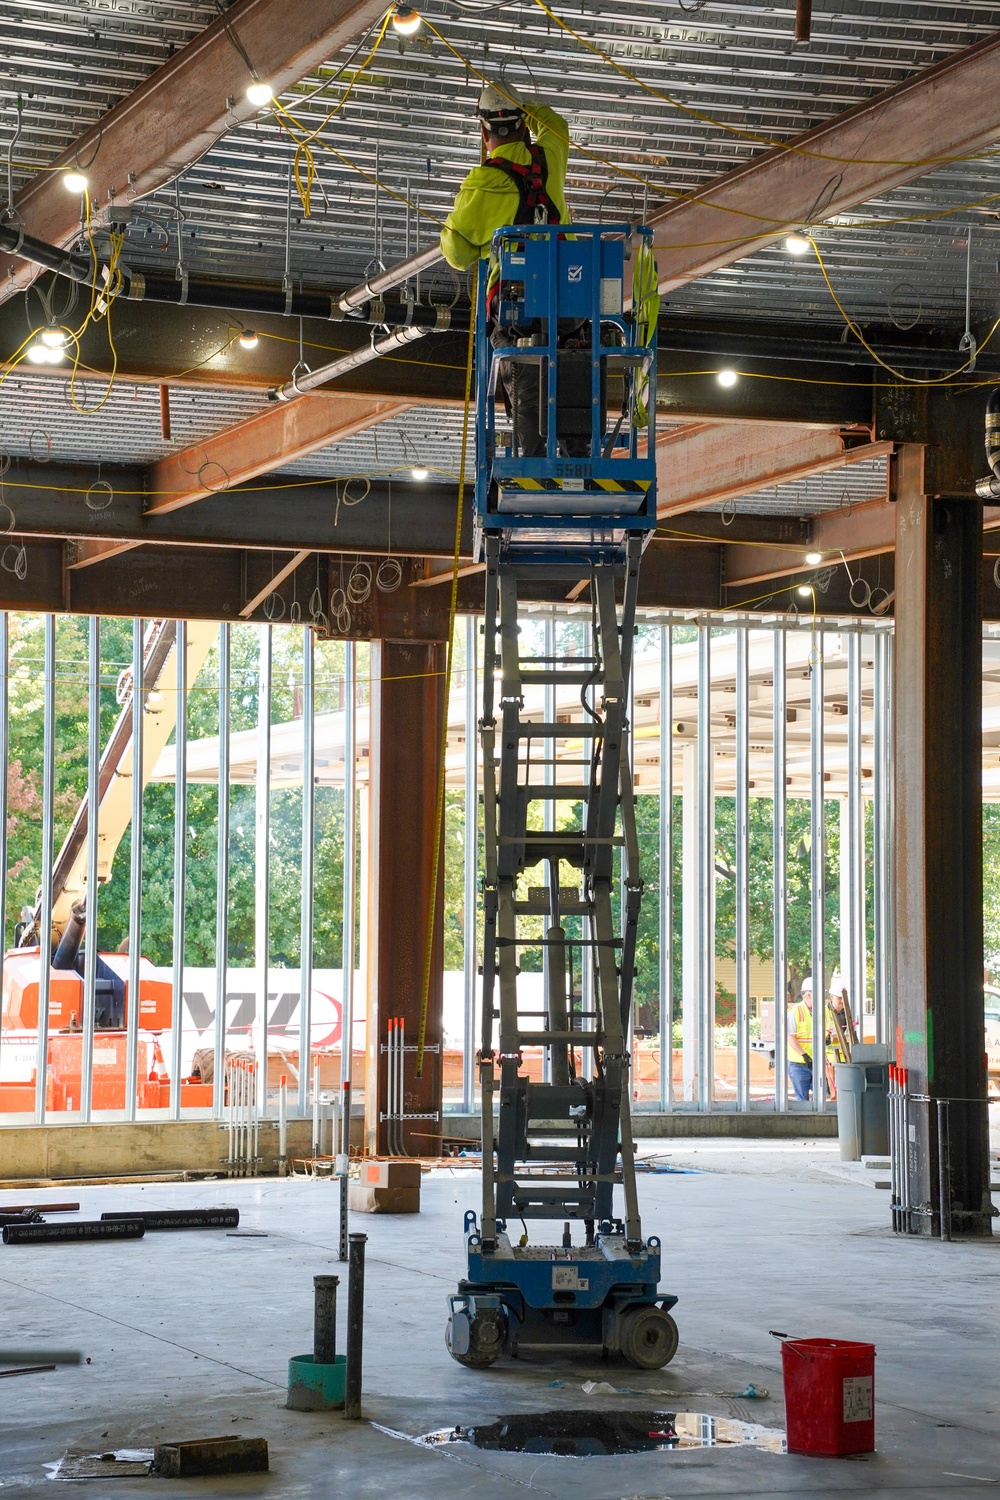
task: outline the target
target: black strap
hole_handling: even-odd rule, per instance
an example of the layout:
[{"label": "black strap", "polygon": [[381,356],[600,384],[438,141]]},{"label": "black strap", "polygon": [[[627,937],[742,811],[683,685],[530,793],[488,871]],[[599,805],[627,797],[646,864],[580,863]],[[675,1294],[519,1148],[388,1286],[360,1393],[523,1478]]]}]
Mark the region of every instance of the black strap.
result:
[{"label": "black strap", "polygon": [[544,148],[533,142],[525,141],[531,156],[530,166],[519,164],[502,157],[489,157],[484,165],[501,170],[517,187],[520,202],[515,224],[528,224],[540,222],[560,223],[561,217],[547,190],[547,163]]}]

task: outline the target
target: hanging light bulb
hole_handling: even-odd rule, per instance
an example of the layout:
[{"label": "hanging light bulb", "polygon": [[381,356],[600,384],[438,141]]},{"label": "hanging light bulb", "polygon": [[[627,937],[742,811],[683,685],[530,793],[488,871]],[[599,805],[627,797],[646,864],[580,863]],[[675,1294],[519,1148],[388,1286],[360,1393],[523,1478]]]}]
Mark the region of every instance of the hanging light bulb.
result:
[{"label": "hanging light bulb", "polygon": [[798,587],[797,592],[801,597],[809,597],[813,591],[810,585],[803,584]]},{"label": "hanging light bulb", "polygon": [[48,348],[39,341],[31,344],[26,351],[26,357],[29,362],[33,364],[39,364],[48,363],[49,353]]},{"label": "hanging light bulb", "polygon": [[411,7],[406,5],[397,5],[393,14],[392,23],[394,29],[400,36],[410,36],[416,33],[422,23],[419,13]]},{"label": "hanging light bulb", "polygon": [[45,337],[44,333],[33,341],[26,351],[26,357],[29,362],[36,365],[61,363],[64,357],[64,348],[62,342],[57,345],[52,345]]},{"label": "hanging light bulb", "polygon": [[63,177],[63,182],[67,191],[74,193],[82,193],[86,191],[88,187],[88,179],[81,171],[67,171]]},{"label": "hanging light bulb", "polygon": [[787,236],[784,243],[787,251],[792,255],[799,256],[807,254],[811,247],[811,240],[801,233],[794,233]]},{"label": "hanging light bulb", "polygon": [[739,377],[738,372],[732,369],[727,368],[719,371],[717,375],[717,380],[719,384],[725,388],[732,388],[738,381]]},{"label": "hanging light bulb", "polygon": [[418,465],[411,468],[411,474],[414,480],[423,481],[429,477],[429,470],[425,467]]},{"label": "hanging light bulb", "polygon": [[813,566],[817,566],[823,561],[823,554],[818,551],[810,551],[805,554],[805,560],[808,565]]},{"label": "hanging light bulb", "polygon": [[255,348],[258,344],[259,340],[257,335],[253,329],[245,328],[239,336],[238,342],[243,349],[249,350]]},{"label": "hanging light bulb", "polygon": [[258,107],[262,108],[271,102],[273,95],[273,91],[267,83],[260,80],[256,80],[246,88],[246,96],[249,102]]},{"label": "hanging light bulb", "polygon": [[49,327],[42,331],[40,336],[42,343],[50,348],[57,349],[62,349],[66,341],[65,336],[59,328],[55,327]]}]

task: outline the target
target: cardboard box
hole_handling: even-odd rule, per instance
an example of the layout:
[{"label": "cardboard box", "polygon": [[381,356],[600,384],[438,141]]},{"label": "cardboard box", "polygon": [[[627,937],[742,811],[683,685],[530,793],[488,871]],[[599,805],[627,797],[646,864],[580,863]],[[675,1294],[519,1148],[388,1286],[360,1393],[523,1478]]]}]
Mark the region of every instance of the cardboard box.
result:
[{"label": "cardboard box", "polygon": [[371,1213],[418,1213],[420,1209],[420,1196],[419,1187],[387,1188],[369,1187],[363,1183],[351,1182],[349,1189],[349,1209],[354,1212]]},{"label": "cardboard box", "polygon": [[420,1162],[412,1160],[388,1159],[362,1161],[359,1179],[360,1184],[367,1188],[388,1189],[419,1189],[421,1175]]}]

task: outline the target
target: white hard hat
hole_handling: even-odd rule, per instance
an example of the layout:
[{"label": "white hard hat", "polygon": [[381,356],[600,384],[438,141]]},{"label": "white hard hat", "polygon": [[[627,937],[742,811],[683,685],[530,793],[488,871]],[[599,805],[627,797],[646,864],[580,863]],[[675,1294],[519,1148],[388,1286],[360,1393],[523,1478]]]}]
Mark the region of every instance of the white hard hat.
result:
[{"label": "white hard hat", "polygon": [[808,993],[812,994],[813,990],[813,980],[811,976],[806,976],[803,980],[800,989],[800,993]]},{"label": "white hard hat", "polygon": [[844,986],[843,980],[840,972],[835,970],[831,977],[829,985],[829,994],[833,995],[840,996],[843,990]]},{"label": "white hard hat", "polygon": [[492,84],[486,85],[479,95],[476,113],[487,126],[490,132],[502,138],[519,134],[524,124],[524,113],[519,103],[516,90],[505,81],[502,92]]}]

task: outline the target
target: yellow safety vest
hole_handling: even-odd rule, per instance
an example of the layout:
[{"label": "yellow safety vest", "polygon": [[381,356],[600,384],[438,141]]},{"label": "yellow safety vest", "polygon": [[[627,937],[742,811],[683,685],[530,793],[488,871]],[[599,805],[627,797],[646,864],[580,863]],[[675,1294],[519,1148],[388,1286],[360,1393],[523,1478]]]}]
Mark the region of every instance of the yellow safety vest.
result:
[{"label": "yellow safety vest", "polygon": [[806,1003],[801,1001],[789,1009],[788,1058],[790,1062],[805,1063],[807,1055],[811,1057],[813,1050],[813,1015]]}]

